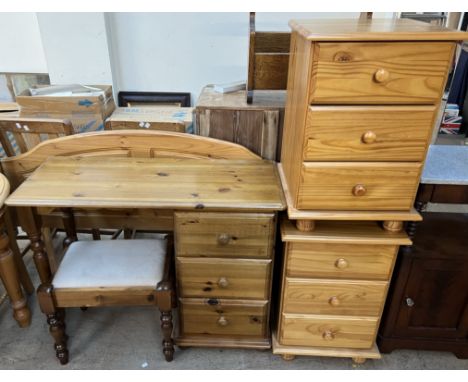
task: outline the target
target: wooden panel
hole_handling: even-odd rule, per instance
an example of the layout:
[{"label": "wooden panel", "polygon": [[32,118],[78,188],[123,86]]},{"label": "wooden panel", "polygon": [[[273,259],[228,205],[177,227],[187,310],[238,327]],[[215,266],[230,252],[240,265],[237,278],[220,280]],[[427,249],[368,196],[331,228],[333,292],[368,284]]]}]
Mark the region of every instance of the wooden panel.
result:
[{"label": "wooden panel", "polygon": [[290,47],[290,32],[263,32],[255,31],[255,53],[289,53]]},{"label": "wooden panel", "polygon": [[338,210],[410,210],[415,197],[419,181],[421,167],[421,163],[376,163],[338,162],[334,163],[328,162],[305,162],[302,168],[302,183],[299,191],[297,209]]},{"label": "wooden panel", "polygon": [[289,55],[287,54],[277,53],[267,54],[257,53],[255,57],[254,89],[271,90],[281,90],[287,88],[287,82]]},{"label": "wooden panel", "polygon": [[299,231],[291,221],[287,219],[283,219],[281,223],[281,237],[283,242],[321,243],[364,244],[411,245],[411,241],[405,232],[391,232],[383,229],[379,222],[361,221],[354,222],[346,221],[318,221],[313,231]]},{"label": "wooden panel", "polygon": [[87,133],[45,141],[28,152],[20,156],[2,159],[1,163],[3,171],[7,176],[12,184],[14,190],[25,178],[48,158],[54,156],[109,156],[113,155],[130,156],[141,158],[156,157],[176,157],[214,159],[260,159],[258,156],[241,146],[228,142],[182,133],[158,131],[122,130],[118,131],[110,131]]},{"label": "wooden panel", "polygon": [[177,277],[179,284],[179,296],[183,297],[228,298],[257,299],[267,299],[269,295],[271,266],[271,260],[233,259],[220,259],[188,258],[178,257],[176,261],[177,267]]},{"label": "wooden panel", "polygon": [[238,336],[255,336],[260,337],[266,335],[268,326],[268,305],[267,301],[254,301],[226,300],[210,299],[206,300],[198,299],[180,299],[181,329],[182,335],[191,334]]},{"label": "wooden panel", "polygon": [[367,210],[353,211],[331,210],[299,210],[293,205],[292,196],[289,190],[281,162],[278,165],[278,169],[287,205],[287,214],[290,220],[319,220],[342,221],[384,221],[388,220],[397,221],[421,221],[422,217],[413,206],[409,211],[377,211]]},{"label": "wooden panel", "polygon": [[217,213],[177,212],[175,216],[176,256],[198,256],[203,257],[207,256],[230,257],[250,257],[267,258],[271,257],[275,231],[275,223],[274,214],[250,214],[228,213]]},{"label": "wooden panel", "polygon": [[304,155],[304,160],[319,161],[424,161],[426,149],[432,130],[435,107],[431,106],[395,106],[379,107],[311,106],[307,116],[306,137]]},{"label": "wooden panel", "polygon": [[300,34],[305,38],[315,41],[341,41],[345,40],[350,41],[369,41],[384,40],[382,41],[420,40],[425,41],[430,40],[455,41],[468,39],[466,32],[451,30],[439,25],[408,19],[395,19],[391,18],[385,19],[381,18],[363,20],[358,18],[338,19],[319,19],[316,18],[307,20],[292,20],[288,23],[292,29]]},{"label": "wooden panel", "polygon": [[409,42],[393,43],[352,43],[321,43],[315,48],[319,50],[318,59],[314,63],[312,77],[312,84],[309,99],[311,103],[344,104],[372,104],[393,103],[430,104],[438,102],[445,85],[447,71],[451,62],[454,44],[446,42],[425,42],[417,43]]},{"label": "wooden panel", "polygon": [[10,196],[8,203],[16,205],[51,207],[114,208],[122,209],[129,208],[194,209],[232,210],[271,211],[277,206],[282,209],[284,205],[282,192],[274,163],[266,161],[244,161],[198,160],[166,158],[56,157],[48,160]]},{"label": "wooden panel", "polygon": [[388,280],[391,274],[398,247],[390,245],[363,245],[341,244],[311,243],[288,243],[288,259],[286,267],[287,275],[293,277],[309,277],[349,279]]},{"label": "wooden panel", "polygon": [[367,281],[355,281],[345,280],[341,281],[331,280],[286,278],[285,288],[283,298],[283,313],[314,314],[345,315],[372,316],[379,317],[385,300],[385,296],[387,288],[387,282]]},{"label": "wooden panel", "polygon": [[368,349],[342,348],[326,348],[319,346],[314,347],[310,346],[287,346],[279,343],[276,333],[272,333],[272,342],[273,354],[280,354],[293,355],[308,356],[331,357],[345,357],[369,359],[381,359],[382,357],[376,344],[374,343],[372,347]]},{"label": "wooden panel", "polygon": [[378,323],[378,318],[360,317],[351,317],[308,315],[304,315],[282,314],[282,330],[279,334],[281,343],[285,345],[313,346],[332,347],[361,348],[370,348],[373,344]]},{"label": "wooden panel", "polygon": [[291,46],[288,77],[287,96],[282,143],[281,161],[287,185],[294,205],[296,205],[298,191],[301,173],[302,151],[304,136],[306,116],[308,105],[308,96],[310,83],[309,78],[312,56],[312,44],[302,38],[293,32],[291,36]]},{"label": "wooden panel", "polygon": [[233,109],[203,109],[197,108],[200,135],[228,141],[242,145],[263,158],[275,161],[278,142],[278,134],[280,119],[280,114],[279,110],[263,110],[236,108],[233,105]]}]

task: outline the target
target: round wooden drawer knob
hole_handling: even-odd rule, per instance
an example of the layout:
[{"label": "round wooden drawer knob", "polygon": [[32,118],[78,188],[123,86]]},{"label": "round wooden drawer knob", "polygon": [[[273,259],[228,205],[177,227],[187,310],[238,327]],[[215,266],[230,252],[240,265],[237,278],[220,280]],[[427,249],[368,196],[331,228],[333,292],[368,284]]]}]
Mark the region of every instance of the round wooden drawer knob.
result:
[{"label": "round wooden drawer knob", "polygon": [[364,133],[361,138],[362,142],[366,144],[370,144],[375,142],[377,137],[376,138],[376,134],[372,131],[368,131]]},{"label": "round wooden drawer knob", "polygon": [[324,340],[330,341],[334,339],[335,337],[334,333],[332,331],[328,330],[324,332],[323,332],[322,336]]},{"label": "round wooden drawer knob", "polygon": [[229,234],[223,233],[219,235],[218,236],[217,240],[220,245],[227,245],[229,242],[231,238],[231,236]]},{"label": "round wooden drawer knob", "polygon": [[386,69],[380,68],[374,74],[374,78],[377,83],[383,83],[389,80],[390,74]]},{"label": "round wooden drawer knob", "polygon": [[330,305],[335,307],[340,305],[340,301],[337,296],[333,296],[329,299],[329,303]]},{"label": "round wooden drawer knob", "polygon": [[227,278],[225,277],[220,277],[218,281],[218,283],[217,283],[220,288],[225,288],[229,286],[229,282]]},{"label": "round wooden drawer knob", "polygon": [[347,268],[349,264],[347,260],[343,258],[339,258],[341,259],[336,260],[335,265],[335,267],[339,269],[343,269]]},{"label": "round wooden drawer knob", "polygon": [[222,316],[217,320],[217,324],[220,326],[226,327],[229,323],[229,321],[223,316]]},{"label": "round wooden drawer knob", "polygon": [[353,195],[359,197],[359,196],[363,196],[365,195],[367,191],[366,187],[362,184],[358,184],[353,187],[352,192]]}]

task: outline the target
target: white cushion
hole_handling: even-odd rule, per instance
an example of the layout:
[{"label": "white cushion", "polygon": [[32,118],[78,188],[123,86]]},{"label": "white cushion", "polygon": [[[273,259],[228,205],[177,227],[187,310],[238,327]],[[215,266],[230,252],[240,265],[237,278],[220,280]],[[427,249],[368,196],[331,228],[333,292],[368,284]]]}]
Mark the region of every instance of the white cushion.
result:
[{"label": "white cushion", "polygon": [[73,242],[69,247],[54,277],[52,284],[55,288],[94,288],[117,287],[154,287],[163,277],[164,264],[166,251],[166,241],[162,239],[138,239],[134,240],[111,240],[81,241]]}]

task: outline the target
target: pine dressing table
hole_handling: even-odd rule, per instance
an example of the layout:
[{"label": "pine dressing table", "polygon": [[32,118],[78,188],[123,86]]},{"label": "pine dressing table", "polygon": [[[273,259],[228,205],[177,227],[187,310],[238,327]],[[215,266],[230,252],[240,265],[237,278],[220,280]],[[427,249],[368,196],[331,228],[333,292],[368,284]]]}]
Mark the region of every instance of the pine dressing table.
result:
[{"label": "pine dressing table", "polygon": [[[243,160],[217,159],[216,144],[232,150],[236,145],[211,139],[179,134],[178,143],[179,150],[185,147],[183,141],[194,143],[202,144],[207,142],[214,146],[210,154],[215,160],[199,156],[180,158],[166,153],[165,157],[65,156],[49,157],[11,195],[6,203],[17,208],[33,211],[38,227],[48,223],[47,216],[58,210],[64,215],[64,226],[67,231],[66,220],[86,211],[126,211],[129,219],[135,217],[127,211],[147,211],[137,228],[174,230],[175,240],[177,287],[179,302],[179,333],[177,344],[181,346],[201,346],[267,348],[271,346],[269,328],[269,314],[277,212],[286,207],[275,163],[262,160],[245,149]],[[51,277],[42,242],[37,239],[37,229],[29,227],[28,233],[32,240],[36,263],[43,282]],[[158,132],[135,132],[123,131],[85,134],[91,138],[116,135],[148,136],[147,145],[151,145],[151,135],[171,139],[178,134]],[[102,224],[112,220],[100,218],[98,227],[105,228]],[[63,141],[80,138],[75,136],[58,139]]]}]

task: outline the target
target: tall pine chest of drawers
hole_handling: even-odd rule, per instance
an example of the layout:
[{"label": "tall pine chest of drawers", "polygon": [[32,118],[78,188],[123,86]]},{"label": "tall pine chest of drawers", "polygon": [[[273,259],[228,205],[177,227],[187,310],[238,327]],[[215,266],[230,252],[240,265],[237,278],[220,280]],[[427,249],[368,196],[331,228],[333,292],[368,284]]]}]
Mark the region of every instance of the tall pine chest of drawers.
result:
[{"label": "tall pine chest of drawers", "polygon": [[292,30],[286,106],[280,172],[288,206],[288,218],[281,223],[281,233],[284,249],[280,296],[272,350],[287,360],[299,355],[344,356],[362,362],[369,358],[380,358],[375,340],[398,248],[412,243],[403,231],[404,222],[422,220],[413,205],[428,146],[455,50],[457,41],[467,38],[465,33],[411,20],[294,20],[290,22]]}]

